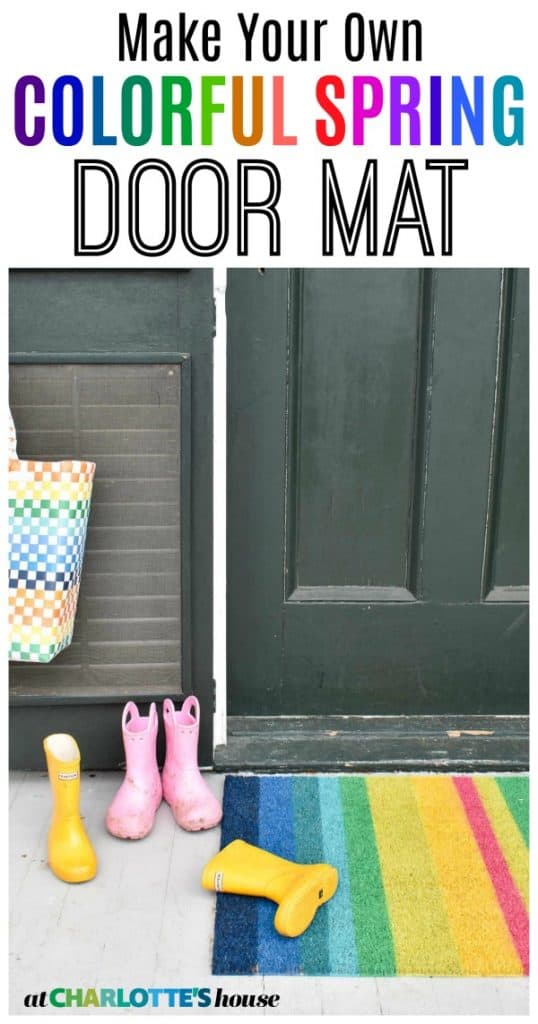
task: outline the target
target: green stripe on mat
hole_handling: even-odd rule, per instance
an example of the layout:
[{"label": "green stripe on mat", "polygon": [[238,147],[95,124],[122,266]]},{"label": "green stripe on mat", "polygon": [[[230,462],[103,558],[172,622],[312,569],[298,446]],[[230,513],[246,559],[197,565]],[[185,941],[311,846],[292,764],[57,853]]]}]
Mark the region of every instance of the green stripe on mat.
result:
[{"label": "green stripe on mat", "polygon": [[527,846],[529,846],[529,778],[525,776],[497,776],[496,781],[511,813],[518,826]]},{"label": "green stripe on mat", "polygon": [[382,976],[395,974],[396,968],[394,948],[383,885],[374,829],[364,777],[341,777],[340,786],[348,859],[348,867],[360,974]]}]

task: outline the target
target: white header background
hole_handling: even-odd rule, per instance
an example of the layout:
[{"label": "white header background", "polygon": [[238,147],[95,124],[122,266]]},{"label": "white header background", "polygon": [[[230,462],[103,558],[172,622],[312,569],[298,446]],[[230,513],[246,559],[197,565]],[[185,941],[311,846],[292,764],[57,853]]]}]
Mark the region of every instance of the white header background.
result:
[{"label": "white header background", "polygon": [[[118,6],[105,0],[85,4],[56,0],[27,0],[4,6],[1,109],[4,212],[2,223],[9,265],[20,267],[139,267],[285,265],[373,266],[378,265],[530,265],[534,251],[533,195],[536,178],[531,165],[532,134],[535,121],[531,76],[535,55],[529,0],[506,3],[454,0],[448,5],[426,0],[368,0],[359,4],[334,0],[330,3],[285,2],[191,3],[181,6],[165,2],[126,0]],[[173,247],[164,257],[142,257],[131,248],[127,230],[128,176],[135,163],[151,157],[167,161],[175,171],[181,217],[180,179],[186,164],[201,158],[217,160],[226,167],[230,184],[230,235],[225,249],[219,255],[195,257],[184,248],[179,230]],[[485,145],[475,146],[465,126],[463,146],[389,146],[387,113],[366,125],[366,146],[351,144],[351,87],[354,74],[380,77],[387,95],[390,75],[407,75],[419,78],[424,96],[423,139],[428,137],[428,88],[430,75],[443,76],[443,132],[449,140],[451,75],[461,76],[471,94],[473,75],[485,77]],[[332,259],[321,256],[321,170],[323,158],[334,160],[348,212],[352,212],[367,159],[378,159],[379,193],[379,253],[383,245],[403,159],[414,159],[435,250],[434,256],[424,258],[416,230],[400,231],[394,257],[367,257],[363,232],[354,256],[345,256],[338,241]],[[127,11],[134,26],[140,11],[148,14],[148,41],[152,43],[154,20],[167,18],[176,26],[180,9],[193,20],[217,19],[221,26],[221,58],[214,62],[154,61],[151,45],[147,62],[118,61],[118,12]],[[111,161],[120,177],[120,237],[115,249],[105,256],[74,256],[74,160],[90,158]],[[253,217],[248,257],[237,256],[236,201],[237,159],[267,159],[279,165],[283,192],[278,207],[282,222],[281,257],[270,257],[266,217]],[[236,12],[249,15],[258,10],[260,30],[264,19],[278,19],[284,27],[289,20],[327,18],[320,62],[265,61],[257,44],[255,62],[244,61],[244,44]],[[360,12],[366,20],[419,19],[422,24],[422,61],[401,61],[398,45],[395,60],[373,61],[367,50],[363,61],[345,60],[344,24],[347,13]],[[231,75],[245,75],[247,88],[252,75],[265,75],[266,133],[259,146],[237,146],[231,135]],[[184,74],[193,84],[193,146],[160,145],[160,77]],[[80,144],[64,148],[51,139],[50,96],[54,80],[62,75],[77,75],[85,86],[85,135]],[[121,141],[121,85],[126,76],[146,75],[154,85],[154,134],[149,144],[133,147]],[[42,77],[46,87],[46,139],[40,146],[24,147],[16,140],[13,125],[13,97],[15,82],[26,73]],[[501,75],[518,75],[525,88],[525,145],[504,146],[494,140],[492,128],[492,86]],[[327,73],[341,76],[346,85],[346,139],[341,146],[324,147],[315,138],[315,119],[323,115],[315,100],[315,81]],[[454,236],[452,257],[441,256],[441,172],[424,169],[428,157],[469,159],[469,170],[454,172]],[[215,89],[215,99],[225,101],[227,111],[214,117],[214,145],[199,145],[199,79],[203,75],[226,75],[227,85]],[[277,75],[285,76],[285,131],[298,136],[298,146],[271,146],[270,80]],[[105,133],[119,135],[119,145],[94,147],[91,143],[91,78],[97,74],[105,78]],[[215,235],[214,187],[196,191],[193,220],[201,241]],[[161,198],[147,186],[141,217],[150,242],[160,237]],[[102,208],[90,208],[90,220],[102,222]]]}]

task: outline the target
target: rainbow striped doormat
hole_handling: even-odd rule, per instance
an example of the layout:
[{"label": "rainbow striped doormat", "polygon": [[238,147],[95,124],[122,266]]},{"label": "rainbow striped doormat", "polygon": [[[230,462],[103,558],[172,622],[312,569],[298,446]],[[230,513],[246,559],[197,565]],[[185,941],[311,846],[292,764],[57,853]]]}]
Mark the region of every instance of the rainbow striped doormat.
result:
[{"label": "rainbow striped doormat", "polygon": [[323,776],[228,776],[225,781],[221,846],[238,837],[284,857],[304,863],[326,861],[339,868],[340,883],[334,898],[319,909],[310,928],[297,939],[282,938],[273,927],[275,904],[265,899],[218,893],[213,953],[213,974],[283,974],[362,976],[424,975],[441,976],[504,976],[529,974],[528,875],[528,776],[369,775]]}]

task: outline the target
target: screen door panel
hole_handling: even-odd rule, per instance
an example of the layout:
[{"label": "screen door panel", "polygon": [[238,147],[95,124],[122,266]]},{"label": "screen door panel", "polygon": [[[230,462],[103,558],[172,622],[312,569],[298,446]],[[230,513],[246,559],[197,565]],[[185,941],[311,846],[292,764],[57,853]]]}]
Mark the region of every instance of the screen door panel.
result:
[{"label": "screen door panel", "polygon": [[137,698],[135,694],[188,689],[190,664],[189,601],[190,362],[188,358],[174,364],[14,365],[11,370],[10,402],[18,433],[18,453],[21,458],[59,459],[72,458],[93,460],[96,468],[80,594],[73,644],[54,661],[54,674],[48,666],[12,665],[12,692],[36,691],[40,674],[49,694],[52,681],[55,694],[86,697],[114,693]]}]

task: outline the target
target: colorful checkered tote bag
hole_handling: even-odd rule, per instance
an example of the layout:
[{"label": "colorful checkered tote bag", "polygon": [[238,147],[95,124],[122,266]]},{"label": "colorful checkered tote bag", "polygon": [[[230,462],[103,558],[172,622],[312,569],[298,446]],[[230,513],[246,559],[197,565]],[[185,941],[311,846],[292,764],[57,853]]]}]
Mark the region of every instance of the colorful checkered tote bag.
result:
[{"label": "colorful checkered tote bag", "polygon": [[10,416],[8,490],[9,512],[9,658],[16,661],[35,662],[48,662],[71,643],[81,574],[95,465],[91,462],[71,461],[46,462],[17,459],[15,433]]}]

